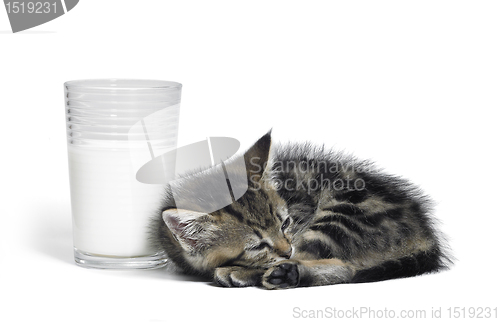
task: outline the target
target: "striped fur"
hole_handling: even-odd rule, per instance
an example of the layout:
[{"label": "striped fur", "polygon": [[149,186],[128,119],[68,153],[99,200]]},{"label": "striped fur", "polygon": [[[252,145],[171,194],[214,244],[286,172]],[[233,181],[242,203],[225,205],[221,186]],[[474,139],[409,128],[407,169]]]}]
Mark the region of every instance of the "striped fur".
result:
[{"label": "striped fur", "polygon": [[[151,237],[156,247],[166,251],[172,262],[186,273],[202,275],[213,278],[219,285],[230,287],[261,286],[270,289],[378,281],[394,278],[407,277],[437,271],[446,267],[450,262],[430,216],[430,201],[414,186],[401,178],[384,174],[368,162],[364,162],[310,145],[285,145],[271,148],[271,137],[269,132],[244,154],[249,189],[243,196],[228,206],[210,213],[204,213],[194,206],[189,209],[177,209],[171,193],[167,191],[163,206],[151,226]],[[214,172],[204,172],[202,178],[190,175],[181,183],[193,190],[198,180],[209,181]]]}]

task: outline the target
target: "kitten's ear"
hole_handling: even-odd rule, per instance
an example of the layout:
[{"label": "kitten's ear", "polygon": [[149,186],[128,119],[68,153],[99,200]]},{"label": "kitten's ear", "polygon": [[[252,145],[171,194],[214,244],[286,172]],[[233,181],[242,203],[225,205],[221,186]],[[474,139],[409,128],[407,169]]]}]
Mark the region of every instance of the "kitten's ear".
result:
[{"label": "kitten's ear", "polygon": [[252,181],[255,179],[260,179],[267,164],[269,158],[271,143],[271,134],[272,130],[271,130],[262,137],[244,154],[245,164],[247,172],[249,178],[253,178]]},{"label": "kitten's ear", "polygon": [[163,211],[162,216],[165,223],[170,231],[184,249],[188,251],[195,250],[204,244],[208,243],[212,235],[209,229],[209,215],[205,213],[188,210],[174,208]]}]

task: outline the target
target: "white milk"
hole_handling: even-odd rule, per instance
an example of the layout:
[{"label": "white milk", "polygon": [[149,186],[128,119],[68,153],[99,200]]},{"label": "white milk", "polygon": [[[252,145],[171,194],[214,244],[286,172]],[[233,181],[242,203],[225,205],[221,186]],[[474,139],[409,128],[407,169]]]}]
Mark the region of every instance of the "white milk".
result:
[{"label": "white milk", "polygon": [[68,148],[73,222],[74,245],[79,251],[95,255],[129,257],[152,255],[155,251],[148,246],[148,235],[147,231],[150,218],[155,215],[161,202],[164,189],[164,185],[139,183],[135,178],[137,167],[134,163],[134,155],[148,155],[149,151],[141,149],[133,150],[123,149],[76,147],[69,144]]}]

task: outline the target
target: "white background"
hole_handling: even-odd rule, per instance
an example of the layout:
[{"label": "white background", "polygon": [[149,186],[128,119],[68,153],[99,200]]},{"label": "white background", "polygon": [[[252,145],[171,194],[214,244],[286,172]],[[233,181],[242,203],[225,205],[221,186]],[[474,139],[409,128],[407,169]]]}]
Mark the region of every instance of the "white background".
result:
[{"label": "white background", "polygon": [[[443,321],[449,307],[492,307],[498,304],[498,236],[499,232],[498,187],[498,111],[500,100],[500,3],[494,1],[112,1],[83,0],[65,16],[25,32],[12,35],[5,10],[0,8],[1,201],[0,205],[1,271],[0,276],[2,300],[0,315],[1,321],[169,321],[218,319],[263,321],[294,320],[294,310],[348,309],[364,307],[395,310],[426,310],[430,320],[432,309],[442,308]],[[368,284],[331,286],[268,292],[257,288],[225,289],[157,270],[132,272],[89,270],[78,267],[73,263],[70,206],[63,100],[63,81],[74,79],[111,77],[173,80],[183,83],[179,145],[218,135],[233,136],[248,144],[273,127],[275,141],[308,140],[374,160],[390,172],[402,175],[420,185],[437,202],[436,213],[457,259],[451,271],[420,277]]]}]

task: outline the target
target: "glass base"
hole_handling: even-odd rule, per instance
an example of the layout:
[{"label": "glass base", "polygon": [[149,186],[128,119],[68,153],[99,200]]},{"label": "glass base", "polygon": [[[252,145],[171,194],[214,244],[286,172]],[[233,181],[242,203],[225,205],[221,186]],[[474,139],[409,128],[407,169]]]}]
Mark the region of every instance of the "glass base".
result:
[{"label": "glass base", "polygon": [[165,252],[160,252],[152,255],[133,257],[121,257],[105,256],[86,253],[74,248],[74,253],[75,261],[78,266],[89,268],[110,269],[150,269],[161,268],[167,264],[167,260]]}]

